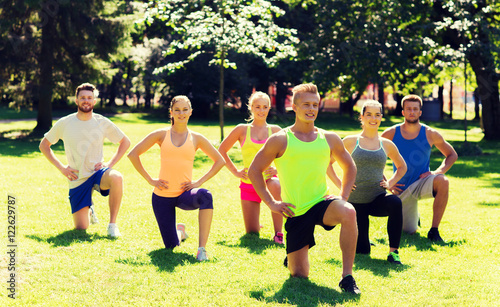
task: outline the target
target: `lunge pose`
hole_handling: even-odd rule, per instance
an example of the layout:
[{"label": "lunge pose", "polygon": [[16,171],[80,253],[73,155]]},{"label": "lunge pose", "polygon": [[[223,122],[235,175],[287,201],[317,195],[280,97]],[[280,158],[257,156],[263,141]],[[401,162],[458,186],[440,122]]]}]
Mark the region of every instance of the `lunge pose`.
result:
[{"label": "lunge pose", "polygon": [[[119,237],[120,233],[116,223],[118,212],[121,204],[123,191],[123,176],[116,170],[112,169],[117,162],[123,157],[130,145],[130,140],[119,128],[108,119],[101,115],[93,113],[93,108],[97,101],[98,92],[94,85],[85,83],[76,88],[76,104],[78,108],[77,112],[69,115],[58,120],[52,128],[46,133],[39,146],[40,150],[44,155],[69,181],[69,196],[75,228],[80,229],[87,229],[90,223],[98,223],[94,206],[92,206],[92,191],[97,190],[104,196],[109,196],[110,221],[107,230],[108,235],[112,237]],[[119,147],[109,162],[104,162],[103,155],[103,145],[105,137],[115,143],[119,143]],[[57,142],[63,140],[68,165],[64,165],[53,153],[51,146]]]},{"label": "lunge pose", "polygon": [[[360,292],[352,275],[352,269],[355,256],[357,236],[356,213],[354,207],[346,201],[352,188],[356,174],[356,167],[350,155],[345,149],[341,139],[335,133],[325,131],[314,126],[319,109],[320,97],[315,84],[302,84],[293,88],[293,109],[296,115],[294,124],[271,136],[256,156],[249,169],[248,175],[261,199],[267,204],[272,211],[280,214],[287,219],[285,224],[288,267],[293,277],[308,277],[309,273],[308,250],[315,245],[314,230],[317,224],[329,231],[340,223],[340,247],[342,251],[342,279],[339,285],[343,291],[359,294]],[[327,169],[332,161],[337,161],[344,172],[339,199],[328,195],[326,176]],[[263,173],[274,160],[281,182],[283,202],[274,199],[266,186]]]},{"label": "lunge pose", "polygon": [[[403,231],[413,234],[417,231],[420,217],[418,211],[418,199],[433,198],[434,196],[432,226],[428,233],[428,239],[437,242],[444,242],[438,230],[448,202],[449,188],[449,182],[445,174],[452,166],[458,157],[456,151],[443,137],[439,132],[425,125],[421,124],[419,120],[422,113],[422,99],[416,95],[407,95],[402,100],[404,123],[392,127],[382,132],[382,137],[392,140],[399,150],[407,165],[407,172],[397,185],[392,188],[392,192],[401,198],[403,206]],[[431,172],[429,165],[432,145],[434,146],[446,157],[436,170]],[[397,165],[394,165],[394,171],[397,171]]]},{"label": "lunge pose", "polygon": [[[259,150],[271,135],[281,130],[280,126],[274,125],[268,125],[267,120],[271,105],[269,96],[262,92],[254,92],[249,99],[248,108],[251,115],[249,124],[241,124],[234,128],[219,147],[219,151],[226,161],[226,165],[233,175],[241,179],[240,188],[241,203],[246,232],[249,233],[259,233],[260,229],[260,222],[259,220],[261,199],[256,192],[247,174],[248,168]],[[271,166],[264,171],[264,176],[267,187],[276,200],[281,200],[279,179],[276,176],[277,173],[275,168]],[[284,244],[282,231],[283,219],[281,214],[272,212],[272,216],[274,228],[274,241],[280,244]],[[228,152],[238,140],[240,144],[243,161],[243,169],[238,169],[228,155]]]},{"label": "lunge pose", "polygon": [[[386,193],[386,189],[392,189],[397,182],[402,178],[406,171],[406,165],[396,146],[390,140],[379,137],[378,132],[382,117],[382,105],[377,101],[369,100],[363,105],[360,116],[362,130],[359,134],[345,137],[343,141],[346,149],[351,155],[356,165],[357,169],[355,188],[351,193],[348,200],[356,210],[358,228],[357,253],[370,254],[369,227],[369,216],[388,216],[387,229],[389,240],[389,252],[387,260],[392,263],[401,264],[398,250],[400,242],[402,227],[402,206],[401,201],[397,196]],[[397,171],[387,181],[384,176],[384,171],[388,156],[397,167]]]},{"label": "lunge pose", "polygon": [[[213,214],[213,202],[211,193],[207,190],[199,187],[215,175],[224,165],[224,160],[220,154],[204,136],[188,129],[188,121],[192,113],[191,101],[185,96],[175,96],[170,105],[171,127],[159,129],[149,134],[131,150],[128,156],[135,168],[154,188],[152,199],[153,210],[166,248],[173,248],[187,238],[184,224],[176,224],[176,218],[175,207],[185,210],[194,210],[199,209],[199,247],[197,253],[197,260],[203,261],[208,259],[205,247],[208,240]],[[140,156],[156,144],[161,147],[161,165],[158,179],[151,177],[142,164]],[[213,160],[213,165],[203,176],[196,181],[192,181],[192,173],[195,154],[199,148]]]}]

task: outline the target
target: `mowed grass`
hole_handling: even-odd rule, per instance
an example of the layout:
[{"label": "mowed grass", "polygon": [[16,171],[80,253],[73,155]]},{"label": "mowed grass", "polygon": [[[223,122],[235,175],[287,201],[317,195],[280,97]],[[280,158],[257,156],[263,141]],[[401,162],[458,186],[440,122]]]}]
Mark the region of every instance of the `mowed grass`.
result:
[{"label": "mowed grass", "polygon": [[[480,141],[482,137],[479,129],[471,123],[468,140],[479,144],[487,155],[472,157],[460,157],[448,174],[451,184],[449,205],[440,228],[442,236],[449,243],[442,245],[432,244],[425,238],[431,222],[432,200],[420,202],[422,226],[415,236],[403,235],[400,250],[403,266],[395,267],[387,263],[388,241],[386,230],[386,218],[371,218],[371,240],[376,243],[370,256],[356,256],[354,274],[363,295],[356,297],[341,293],[338,285],[341,275],[341,252],[338,244],[339,226],[329,233],[318,227],[316,233],[317,245],[310,250],[311,270],[309,280],[290,278],[288,270],[282,265],[286,250],[272,242],[273,230],[269,209],[263,204],[261,211],[261,237],[245,235],[239,199],[238,180],[225,168],[204,186],[213,193],[215,210],[211,233],[207,249],[211,261],[198,263],[195,258],[198,240],[197,212],[177,211],[177,221],[186,223],[189,239],[173,250],[165,251],[151,206],[151,188],[125,157],[116,167],[125,177],[125,191],[118,221],[123,237],[115,240],[106,237],[106,228],[109,212],[106,199],[94,193],[94,199],[101,222],[85,231],[74,231],[68,199],[66,179],[38,152],[39,139],[0,139],[0,163],[2,170],[0,189],[4,198],[0,226],[4,230],[0,274],[0,306],[7,306],[206,306],[492,306],[500,304],[500,252],[498,248],[500,228],[500,158],[497,151],[498,143]],[[16,218],[18,247],[16,268],[19,278],[16,301],[7,298],[7,193],[17,194],[18,206]],[[129,137],[134,145],[149,132],[168,125],[165,119],[138,114],[122,114],[112,118]],[[336,131],[342,136],[359,132],[359,124],[354,120],[321,114],[318,126]],[[461,146],[463,135],[460,122],[428,123],[440,131],[457,147]],[[192,121],[191,128],[205,135],[217,146],[220,137],[218,124]],[[142,156],[143,163],[154,176],[159,170],[159,151],[157,147]],[[0,131],[20,131],[33,129],[35,122],[0,123]],[[201,176],[210,166],[210,161],[202,154],[198,154],[193,178]],[[294,116],[283,116],[272,120],[284,127],[292,122]],[[108,160],[116,149],[116,144],[105,143],[105,156]],[[66,161],[61,142],[52,147],[60,159]],[[443,159],[434,151],[431,168],[436,168]],[[242,160],[236,146],[230,153],[236,162]],[[384,121],[384,128],[397,122],[399,118]],[[226,136],[236,122],[225,127]],[[388,164],[387,175],[392,171]],[[338,192],[332,185],[332,193]]]}]

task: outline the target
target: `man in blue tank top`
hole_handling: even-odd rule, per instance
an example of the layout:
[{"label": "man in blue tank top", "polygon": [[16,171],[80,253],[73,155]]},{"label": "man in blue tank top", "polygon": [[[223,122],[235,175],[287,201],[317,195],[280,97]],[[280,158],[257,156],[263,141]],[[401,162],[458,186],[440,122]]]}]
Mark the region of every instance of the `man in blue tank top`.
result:
[{"label": "man in blue tank top", "polygon": [[[407,171],[404,176],[392,190],[393,194],[397,195],[401,198],[403,206],[403,230],[411,234],[415,233],[418,227],[419,217],[417,200],[434,197],[432,226],[428,233],[428,239],[437,242],[444,242],[439,233],[438,228],[444,214],[447,205],[449,192],[449,182],[445,174],[459,157],[454,149],[443,137],[438,131],[420,123],[419,119],[422,113],[422,99],[416,95],[407,95],[402,100],[404,123],[387,129],[382,133],[382,137],[392,140],[397,146],[407,165]],[[434,171],[430,171],[429,164],[432,145],[436,147],[445,157],[440,166]]]}]

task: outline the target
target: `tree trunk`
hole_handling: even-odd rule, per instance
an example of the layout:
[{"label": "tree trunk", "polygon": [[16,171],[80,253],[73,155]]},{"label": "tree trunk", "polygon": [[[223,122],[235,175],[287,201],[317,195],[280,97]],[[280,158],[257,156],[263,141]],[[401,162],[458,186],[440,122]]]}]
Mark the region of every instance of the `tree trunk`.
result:
[{"label": "tree trunk", "polygon": [[224,88],[224,66],[225,52],[223,49],[221,53],[220,75],[220,79],[219,98],[219,117],[221,136],[221,143],[224,139]]},{"label": "tree trunk", "polygon": [[475,111],[475,116],[473,120],[479,121],[480,119],[480,109],[479,111],[480,100],[478,92],[478,91],[477,87],[474,91],[473,95],[474,99]]},{"label": "tree trunk", "polygon": [[453,78],[450,82],[450,94],[449,99],[450,103],[449,108],[450,114],[450,118],[453,119]]},{"label": "tree trunk", "polygon": [[40,81],[39,96],[37,120],[37,126],[35,127],[35,131],[43,132],[49,130],[52,126],[52,107],[53,85],[53,75],[54,53],[53,48],[54,44],[53,39],[55,36],[55,29],[54,18],[47,18],[47,22],[43,28],[42,26],[42,35],[41,52],[39,57],[40,73]]},{"label": "tree trunk", "polygon": [[381,103],[382,107],[382,114],[384,114],[385,104],[384,84],[382,81],[377,84],[378,96],[378,101]]},{"label": "tree trunk", "polygon": [[468,57],[468,59],[475,73],[477,84],[477,92],[482,104],[482,116],[484,129],[485,139],[490,140],[500,140],[500,129],[498,128],[500,125],[500,108],[499,89],[498,85],[499,79],[497,73],[492,65],[483,65],[483,61],[489,63],[493,63],[492,57],[490,61],[487,55],[483,54],[481,58],[476,54],[471,53]]},{"label": "tree trunk", "polygon": [[444,118],[444,86],[439,86],[438,95],[438,101],[440,105],[440,113],[439,117],[442,121]]}]

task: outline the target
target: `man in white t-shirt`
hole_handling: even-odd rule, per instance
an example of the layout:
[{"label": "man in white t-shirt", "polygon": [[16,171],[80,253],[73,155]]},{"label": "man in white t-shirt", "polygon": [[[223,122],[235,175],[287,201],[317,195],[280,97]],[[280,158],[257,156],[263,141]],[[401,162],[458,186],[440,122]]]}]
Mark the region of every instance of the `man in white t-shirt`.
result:
[{"label": "man in white t-shirt", "polygon": [[[123,179],[122,174],[111,168],[123,157],[130,145],[130,140],[119,128],[108,119],[98,114],[93,114],[93,108],[97,101],[98,92],[94,85],[85,82],[76,89],[76,96],[77,112],[62,118],[46,133],[39,146],[40,150],[44,155],[69,181],[69,195],[75,227],[77,229],[88,229],[89,222],[98,223],[92,203],[92,191],[97,190],[104,196],[109,196],[110,220],[107,230],[108,235],[112,237],[120,236],[116,221],[123,194]],[[109,162],[104,162],[103,155],[103,149],[104,137],[115,143],[119,143],[119,147]],[[50,146],[63,139],[68,165],[64,165],[55,155]]]}]

